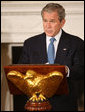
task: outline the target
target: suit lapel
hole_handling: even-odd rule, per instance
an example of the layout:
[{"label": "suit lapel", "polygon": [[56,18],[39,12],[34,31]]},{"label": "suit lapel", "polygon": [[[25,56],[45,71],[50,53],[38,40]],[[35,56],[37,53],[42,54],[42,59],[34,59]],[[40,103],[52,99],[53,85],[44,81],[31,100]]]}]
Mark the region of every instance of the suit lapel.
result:
[{"label": "suit lapel", "polygon": [[63,31],[59,42],[58,49],[56,54],[55,63],[62,64],[64,64],[64,60],[67,54],[68,54],[69,48],[69,42],[66,36],[67,36],[65,32]]},{"label": "suit lapel", "polygon": [[41,59],[39,60],[43,61],[41,63],[43,64],[47,63],[48,59],[47,61],[47,56],[46,43],[46,37],[45,33],[43,33],[41,38],[41,42],[39,43],[40,45],[39,52],[40,50]]}]

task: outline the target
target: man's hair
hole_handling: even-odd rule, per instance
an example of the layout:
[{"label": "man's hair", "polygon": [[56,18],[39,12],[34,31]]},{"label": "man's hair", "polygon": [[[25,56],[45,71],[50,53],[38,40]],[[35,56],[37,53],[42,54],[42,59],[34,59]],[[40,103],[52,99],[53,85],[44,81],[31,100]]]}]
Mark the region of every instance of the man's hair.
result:
[{"label": "man's hair", "polygon": [[50,12],[48,13],[52,12],[57,11],[59,18],[60,22],[61,21],[65,18],[65,9],[63,8],[64,7],[59,4],[55,3],[49,3],[42,9],[41,14],[43,18],[43,12]]}]

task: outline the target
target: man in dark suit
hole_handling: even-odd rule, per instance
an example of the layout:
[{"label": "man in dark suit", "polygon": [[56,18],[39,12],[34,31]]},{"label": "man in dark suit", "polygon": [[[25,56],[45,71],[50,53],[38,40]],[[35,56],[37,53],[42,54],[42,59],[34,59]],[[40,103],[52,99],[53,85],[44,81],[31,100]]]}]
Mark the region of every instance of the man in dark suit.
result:
[{"label": "man in dark suit", "polygon": [[76,91],[75,84],[77,80],[83,79],[84,75],[84,44],[83,40],[76,36],[71,35],[63,31],[62,28],[65,23],[65,10],[61,5],[54,3],[49,3],[43,8],[41,13],[43,21],[44,33],[35,36],[26,40],[25,40],[22,54],[20,58],[18,63],[21,64],[44,64],[49,63],[48,56],[48,49],[50,42],[49,38],[55,38],[54,46],[55,50],[54,57],[54,64],[66,65],[69,70],[68,76],[67,78],[69,89],[69,94],[67,95],[55,95],[51,98],[49,99],[51,103],[53,108],[52,111],[75,111],[78,109],[77,100],[77,96]]}]

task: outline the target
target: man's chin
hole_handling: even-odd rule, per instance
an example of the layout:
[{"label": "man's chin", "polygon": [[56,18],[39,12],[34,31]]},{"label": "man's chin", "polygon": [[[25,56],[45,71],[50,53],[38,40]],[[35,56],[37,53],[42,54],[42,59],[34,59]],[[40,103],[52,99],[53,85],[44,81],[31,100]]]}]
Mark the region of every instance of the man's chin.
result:
[{"label": "man's chin", "polygon": [[53,34],[47,33],[45,34],[48,35],[46,36],[53,37]]}]

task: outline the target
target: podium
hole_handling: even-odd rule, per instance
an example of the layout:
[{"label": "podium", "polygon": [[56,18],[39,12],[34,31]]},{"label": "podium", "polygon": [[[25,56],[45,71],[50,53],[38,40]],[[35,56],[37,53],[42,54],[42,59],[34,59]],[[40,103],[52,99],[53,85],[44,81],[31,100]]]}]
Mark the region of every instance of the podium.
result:
[{"label": "podium", "polygon": [[[8,81],[7,75],[9,72],[14,70],[19,72],[23,74],[25,74],[28,69],[29,71],[29,69],[34,71],[40,74],[43,74],[44,76],[49,73],[54,71],[58,71],[62,73],[63,74],[63,78],[62,81],[59,86],[55,94],[55,95],[59,95],[66,94],[67,95],[69,91],[68,88],[68,86],[66,76],[67,74],[66,73],[65,66],[63,65],[55,65],[57,64],[52,65],[48,64],[50,65],[35,64],[37,65],[29,64],[22,65],[14,64],[16,65],[12,65],[4,66],[4,69],[5,73],[9,88],[10,94],[17,95],[24,95],[24,93],[9,80]],[[50,110],[51,106],[50,108],[49,104],[48,101],[44,102],[44,106],[45,104],[48,105],[47,108],[47,110]],[[34,111],[33,110],[36,105],[36,103],[34,107],[30,109],[30,111]],[[43,109],[39,110],[38,110],[39,108],[39,106],[37,110],[36,108],[35,111],[40,111]],[[35,103],[32,104],[31,102],[32,107],[34,104]]]}]

